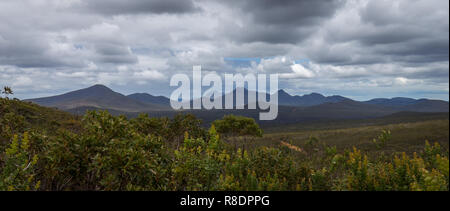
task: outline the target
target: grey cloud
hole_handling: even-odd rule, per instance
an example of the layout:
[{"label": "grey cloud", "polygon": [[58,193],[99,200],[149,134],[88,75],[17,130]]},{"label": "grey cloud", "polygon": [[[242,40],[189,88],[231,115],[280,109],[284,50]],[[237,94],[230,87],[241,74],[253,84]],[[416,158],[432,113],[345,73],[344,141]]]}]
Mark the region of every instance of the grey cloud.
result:
[{"label": "grey cloud", "polygon": [[313,0],[283,0],[279,1],[265,0],[261,0],[233,1],[223,1],[223,3],[233,9],[241,12],[241,19],[245,24],[242,28],[236,25],[226,26],[224,32],[228,34],[233,40],[245,43],[258,42],[264,42],[274,44],[286,43],[295,44],[305,39],[311,34],[312,30],[318,26],[325,19],[331,17],[340,6],[339,0],[325,0],[321,1]]},{"label": "grey cloud", "polygon": [[107,63],[123,64],[130,63],[135,63],[137,62],[137,58],[135,56],[131,55],[100,55],[97,57],[100,62]]},{"label": "grey cloud", "polygon": [[351,3],[347,2],[346,6],[339,10],[334,18],[327,20],[320,33],[313,34],[309,39],[304,42],[307,46],[309,42],[316,44],[308,46],[307,50],[312,58],[317,62],[338,65],[361,65],[391,63],[404,63],[404,65],[413,64],[426,66],[430,63],[448,61],[449,48],[448,8],[448,1],[423,1],[419,0],[411,1],[400,0],[395,2],[379,0],[381,1],[370,1],[366,4]]},{"label": "grey cloud", "polygon": [[[255,72],[261,69],[267,72],[291,73],[290,62],[282,63],[269,60],[247,67],[237,67],[223,61],[223,57],[244,57],[308,59],[322,68],[309,67],[315,76],[307,79],[282,79],[281,87],[304,92],[319,92],[351,95],[354,90],[360,90],[361,96],[371,92],[375,97],[382,97],[387,90],[391,93],[410,93],[412,97],[419,90],[448,90],[448,58],[449,50],[448,1],[436,0],[383,0],[361,1],[329,0],[324,1],[310,0],[230,0],[221,1],[199,0],[172,0],[144,1],[98,0],[52,1],[16,0],[0,2],[0,85],[14,82],[16,93],[42,96],[80,88],[96,83],[104,83],[119,91],[147,91],[151,93],[170,93],[170,89],[165,80],[150,80],[160,77],[159,72],[168,78],[173,74],[180,72],[192,74],[192,65],[202,65],[205,71],[226,72]],[[138,86],[135,78],[144,76],[149,77],[148,90],[142,80]],[[409,82],[399,86],[395,83],[395,77]],[[32,86],[47,87],[37,93]]]},{"label": "grey cloud", "polygon": [[135,14],[177,14],[192,13],[200,10],[196,7],[192,0],[181,0],[183,1],[175,0],[121,0],[86,0],[81,4],[79,9],[87,8],[89,11],[102,14],[109,15],[119,15],[126,14],[124,15]]},{"label": "grey cloud", "polygon": [[244,43],[263,42],[273,44],[295,44],[300,41],[307,38],[310,34],[311,28],[298,28],[281,25],[252,25],[242,28],[236,28],[228,33],[230,37],[234,40],[238,40]]},{"label": "grey cloud", "polygon": [[419,71],[414,71],[406,75],[410,78],[417,79],[426,79],[438,82],[449,82],[449,63],[447,62],[437,62],[439,63],[434,63],[430,65],[423,67],[425,66],[417,66],[419,67]]},{"label": "grey cloud", "polygon": [[399,45],[387,47],[384,51],[379,52],[387,55],[392,54],[408,56],[412,55],[412,56],[416,55],[422,57],[426,61],[433,61],[436,59],[443,61],[448,60],[449,48],[449,42],[448,38],[430,38],[421,40],[417,40],[412,42],[406,42],[405,45],[399,46]]},{"label": "grey cloud", "polygon": [[94,44],[96,53],[98,53],[99,61],[107,63],[136,63],[137,61],[137,57],[133,54],[132,53],[129,47],[122,45],[117,45],[109,43],[102,43],[98,44]]},{"label": "grey cloud", "polygon": [[319,1],[315,0],[281,0],[277,1],[269,0],[249,0],[245,1],[235,0],[231,1],[225,1],[232,7],[241,8],[242,12],[246,14],[251,14],[252,17],[255,23],[275,25],[292,25],[296,26],[303,25],[301,26],[317,23],[318,20],[332,16],[339,6],[339,0],[323,0]]},{"label": "grey cloud", "polygon": [[30,32],[30,34],[12,34],[6,33],[0,34],[0,64],[5,65],[14,65],[20,67],[68,67],[66,66],[75,67],[83,66],[83,62],[72,56],[77,55],[76,52],[67,52],[68,54],[53,49],[50,42],[50,37],[40,36]]},{"label": "grey cloud", "polygon": [[374,27],[372,32],[365,33],[359,39],[362,44],[369,46],[381,44],[393,44],[397,43],[406,42],[413,39],[424,36],[424,33],[410,28],[404,27],[395,26],[393,27]]}]

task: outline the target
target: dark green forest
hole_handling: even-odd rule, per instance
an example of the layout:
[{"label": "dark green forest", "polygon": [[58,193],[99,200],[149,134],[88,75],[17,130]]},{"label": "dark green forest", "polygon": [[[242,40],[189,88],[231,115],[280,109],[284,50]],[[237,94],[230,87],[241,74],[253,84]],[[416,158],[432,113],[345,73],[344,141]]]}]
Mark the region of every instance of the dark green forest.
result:
[{"label": "dark green forest", "polygon": [[209,127],[204,127],[201,120],[190,114],[180,114],[172,118],[153,118],[143,114],[131,119],[124,116],[114,116],[105,111],[89,111],[81,117],[54,109],[39,106],[35,104],[5,97],[0,99],[0,190],[53,190],[58,191],[81,190],[156,190],[160,191],[209,190],[305,190],[317,191],[326,190],[387,191],[394,190],[417,191],[449,191],[449,173],[448,146],[442,146],[436,142],[423,140],[420,149],[414,152],[391,151],[389,144],[395,132],[388,130],[380,131],[370,142],[370,150],[353,147],[339,148],[314,136],[310,136],[303,144],[295,144],[287,138],[270,145],[256,144],[249,145],[244,143],[264,143],[266,135],[252,118],[229,115],[215,121]]}]

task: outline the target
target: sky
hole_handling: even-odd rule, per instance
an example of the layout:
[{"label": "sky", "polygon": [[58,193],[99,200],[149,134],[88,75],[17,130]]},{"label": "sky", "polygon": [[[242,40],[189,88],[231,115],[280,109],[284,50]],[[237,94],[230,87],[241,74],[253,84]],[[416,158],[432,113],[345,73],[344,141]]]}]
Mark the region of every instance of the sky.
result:
[{"label": "sky", "polygon": [[170,78],[177,73],[184,73],[192,76],[192,65],[201,65],[204,73],[280,74],[279,87],[294,95],[301,95],[315,92],[327,95],[341,95],[359,100],[383,97],[411,97],[449,100],[449,0],[320,0],[229,0],[225,1],[211,0],[1,0],[0,5],[0,86],[11,86],[17,98],[22,99],[55,95],[98,84],[103,84],[120,93],[127,94],[138,92],[169,96],[176,87],[169,87]]}]

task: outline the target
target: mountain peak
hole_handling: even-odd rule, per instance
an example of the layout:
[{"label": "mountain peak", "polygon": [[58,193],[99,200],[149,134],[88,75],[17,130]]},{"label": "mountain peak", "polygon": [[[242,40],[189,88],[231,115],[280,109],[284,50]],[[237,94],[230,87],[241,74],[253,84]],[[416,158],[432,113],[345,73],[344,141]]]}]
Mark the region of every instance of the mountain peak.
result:
[{"label": "mountain peak", "polygon": [[96,84],[92,86],[85,89],[96,89],[101,90],[99,89],[104,90],[108,90],[112,91],[110,88],[104,85],[100,84]]},{"label": "mountain peak", "polygon": [[303,96],[305,97],[320,97],[320,98],[324,97],[322,94],[313,92],[314,93],[307,94]]},{"label": "mountain peak", "polygon": [[292,96],[284,90],[283,89],[279,89],[281,90],[278,90],[278,94],[281,95],[288,96]]},{"label": "mountain peak", "polygon": [[153,95],[146,93],[142,93],[144,92],[140,93],[135,93],[128,95],[128,97],[133,96],[153,96]]}]

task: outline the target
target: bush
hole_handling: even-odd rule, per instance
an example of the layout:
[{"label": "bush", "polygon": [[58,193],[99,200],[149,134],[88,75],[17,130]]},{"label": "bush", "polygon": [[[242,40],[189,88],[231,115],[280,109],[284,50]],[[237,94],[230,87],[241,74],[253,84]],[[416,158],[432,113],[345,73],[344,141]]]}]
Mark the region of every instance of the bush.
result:
[{"label": "bush", "polygon": [[170,120],[166,117],[160,118],[149,118],[147,114],[141,114],[136,118],[132,120],[131,119],[131,123],[138,132],[142,133],[147,135],[160,136],[166,140],[177,143],[182,141],[185,133],[188,132],[191,137],[200,138],[206,138],[206,133],[205,129],[201,127],[201,121],[191,114],[179,114]]},{"label": "bush", "polygon": [[171,164],[167,150],[163,141],[159,137],[138,133],[125,117],[115,117],[105,112],[89,112],[83,119],[84,128],[80,134],[76,134],[66,131],[62,132],[57,136],[52,138],[44,137],[45,141],[40,142],[45,144],[44,158],[40,164],[43,168],[41,175],[43,179],[43,185],[46,189],[55,190],[166,190],[168,182],[167,177],[168,168]]},{"label": "bush", "polygon": [[388,130],[382,130],[381,134],[376,138],[374,138],[372,142],[376,145],[376,147],[380,149],[386,147],[387,143],[391,138],[391,132]]},{"label": "bush", "polygon": [[223,117],[223,119],[214,121],[212,124],[214,125],[219,133],[225,136],[252,136],[261,137],[262,135],[262,131],[257,124],[254,119],[240,116],[228,115]]}]

